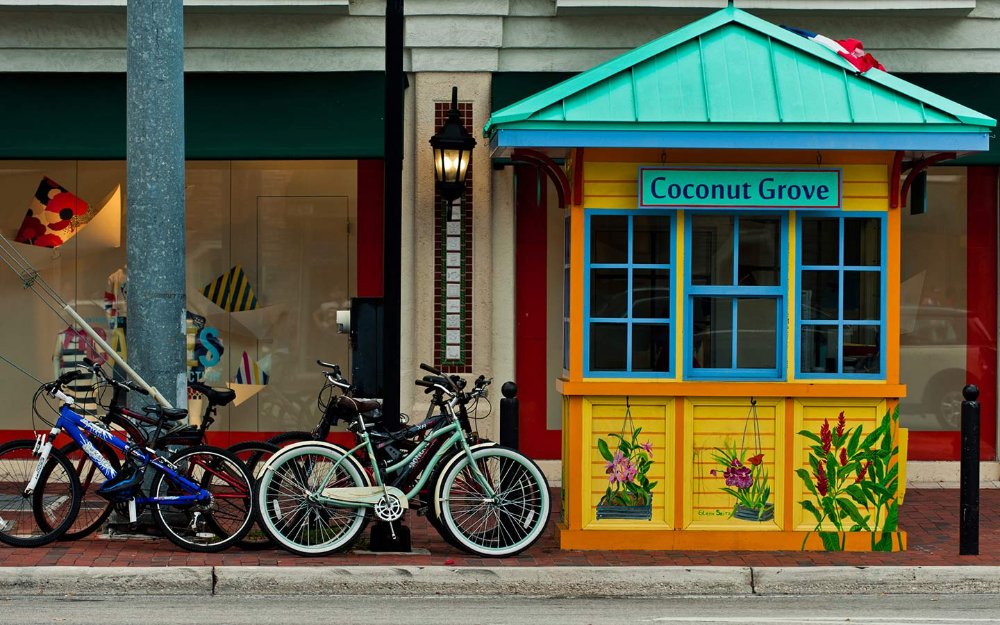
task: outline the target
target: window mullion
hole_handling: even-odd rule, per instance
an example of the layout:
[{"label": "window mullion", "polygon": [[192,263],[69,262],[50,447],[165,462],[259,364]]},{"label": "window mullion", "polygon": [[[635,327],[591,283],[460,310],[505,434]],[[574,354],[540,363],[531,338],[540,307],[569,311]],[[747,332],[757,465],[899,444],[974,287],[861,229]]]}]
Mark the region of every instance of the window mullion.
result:
[{"label": "window mullion", "polygon": [[732,310],[731,317],[732,328],[731,329],[731,367],[734,371],[738,369],[737,362],[737,339],[738,317],[738,306],[739,296],[733,296],[731,303]]},{"label": "window mullion", "polygon": [[627,246],[628,250],[627,281],[626,322],[627,326],[626,345],[626,365],[625,369],[628,373],[632,371],[633,335],[632,331],[633,297],[634,297],[633,286],[634,238],[634,216],[630,215],[627,217],[628,223],[628,229]]}]

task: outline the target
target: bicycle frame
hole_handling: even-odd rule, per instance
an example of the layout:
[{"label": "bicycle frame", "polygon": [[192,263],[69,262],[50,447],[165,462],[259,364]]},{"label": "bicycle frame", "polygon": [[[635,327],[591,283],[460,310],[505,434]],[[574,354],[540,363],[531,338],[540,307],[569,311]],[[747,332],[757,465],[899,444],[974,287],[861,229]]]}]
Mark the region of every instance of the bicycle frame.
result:
[{"label": "bicycle frame", "polygon": [[[25,492],[32,492],[51,451],[53,442],[60,432],[64,432],[78,444],[86,455],[90,457],[100,472],[109,480],[115,478],[117,473],[104,455],[89,440],[94,437],[122,452],[127,457],[131,457],[143,465],[151,466],[157,471],[164,473],[169,480],[192,494],[160,497],[152,497],[140,496],[135,498],[135,504],[158,503],[173,505],[181,505],[206,502],[213,496],[197,484],[179,474],[159,456],[150,450],[144,450],[136,445],[127,443],[109,431],[96,425],[72,410],[67,403],[60,407],[60,415],[47,440],[42,435],[39,439],[40,458],[34,474]],[[239,486],[226,475],[220,474],[203,465],[204,469],[235,487]],[[230,497],[242,497],[238,493]]]},{"label": "bicycle frame", "polygon": [[487,497],[492,498],[495,494],[489,483],[472,458],[472,451],[462,432],[461,426],[455,415],[453,406],[449,402],[450,423],[441,428],[432,430],[417,446],[414,450],[399,462],[384,469],[379,468],[369,436],[362,423],[361,442],[349,451],[329,469],[318,490],[317,501],[343,506],[363,508],[373,506],[371,502],[341,500],[323,495],[325,486],[339,466],[349,457],[362,448],[366,449],[377,486],[385,488],[383,473],[391,475],[405,469],[401,477],[410,473],[421,461],[424,453],[434,440],[447,434],[451,434],[424,467],[417,482],[405,495],[407,502],[423,489],[437,465],[456,443],[461,443],[462,449],[469,459],[475,478],[484,489]]}]

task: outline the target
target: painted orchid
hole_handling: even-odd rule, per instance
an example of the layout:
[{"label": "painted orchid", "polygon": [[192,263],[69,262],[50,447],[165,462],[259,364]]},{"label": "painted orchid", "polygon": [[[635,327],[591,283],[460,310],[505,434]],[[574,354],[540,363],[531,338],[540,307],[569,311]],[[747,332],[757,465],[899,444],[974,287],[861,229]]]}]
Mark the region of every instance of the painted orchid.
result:
[{"label": "painted orchid", "polygon": [[761,519],[769,505],[770,487],[768,483],[768,475],[764,464],[765,454],[761,451],[747,458],[747,450],[739,450],[734,442],[727,442],[723,447],[714,449],[713,459],[719,466],[708,471],[712,477],[722,476],[726,484],[721,490],[734,498],[735,502],[730,516],[734,516],[740,507],[753,511]]},{"label": "painted orchid", "polygon": [[645,506],[651,503],[653,490],[658,482],[649,482],[648,472],[652,464],[652,443],[648,440],[642,444],[637,441],[642,428],[638,428],[628,436],[610,433],[609,436],[618,446],[612,450],[607,441],[599,438],[597,442],[598,450],[605,462],[605,470],[609,485],[599,505]]}]

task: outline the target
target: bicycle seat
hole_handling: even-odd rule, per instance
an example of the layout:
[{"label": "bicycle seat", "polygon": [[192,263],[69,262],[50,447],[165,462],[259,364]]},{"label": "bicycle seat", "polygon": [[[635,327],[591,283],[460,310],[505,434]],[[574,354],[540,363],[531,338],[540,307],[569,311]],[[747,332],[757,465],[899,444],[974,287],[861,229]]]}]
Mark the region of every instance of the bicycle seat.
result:
[{"label": "bicycle seat", "polygon": [[219,406],[224,406],[229,404],[235,399],[236,393],[232,389],[224,388],[214,388],[199,382],[189,382],[189,387],[205,396],[209,403]]},{"label": "bicycle seat", "polygon": [[340,402],[342,406],[345,405],[350,406],[352,410],[358,413],[366,413],[381,408],[382,404],[382,399],[369,399],[346,397],[341,397]]},{"label": "bicycle seat", "polygon": [[186,417],[188,413],[186,409],[172,409],[164,408],[154,405],[143,407],[143,411],[148,414],[158,414],[161,419],[167,421],[175,421]]}]

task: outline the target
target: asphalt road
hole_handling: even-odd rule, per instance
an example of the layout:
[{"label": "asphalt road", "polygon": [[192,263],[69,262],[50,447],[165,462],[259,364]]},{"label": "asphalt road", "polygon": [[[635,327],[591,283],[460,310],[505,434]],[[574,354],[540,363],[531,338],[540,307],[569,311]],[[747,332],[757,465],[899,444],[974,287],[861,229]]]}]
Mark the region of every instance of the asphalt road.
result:
[{"label": "asphalt road", "polygon": [[565,624],[624,625],[633,623],[728,624],[803,624],[944,625],[1000,623],[1000,598],[994,595],[884,595],[878,596],[806,597],[736,597],[611,600],[607,599],[435,598],[388,599],[377,597],[201,597],[49,598],[37,597],[0,600],[0,624],[129,625],[152,622],[161,625],[298,625],[316,623],[391,625],[427,624],[442,625],[561,625]]}]

